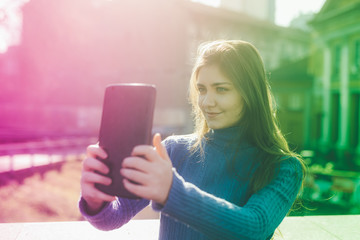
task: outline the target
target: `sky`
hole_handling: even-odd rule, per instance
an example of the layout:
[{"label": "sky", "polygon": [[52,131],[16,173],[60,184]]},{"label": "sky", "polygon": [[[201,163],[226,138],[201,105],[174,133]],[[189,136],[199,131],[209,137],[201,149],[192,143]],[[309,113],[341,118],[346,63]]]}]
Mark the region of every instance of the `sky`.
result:
[{"label": "sky", "polygon": [[276,24],[283,26],[288,26],[291,20],[295,17],[299,16],[301,13],[318,12],[321,8],[325,1],[326,0],[276,0],[276,13],[275,20]]},{"label": "sky", "polygon": [[[300,15],[301,13],[318,12],[321,8],[325,1],[326,0],[276,0],[276,10],[275,23],[282,26],[288,26],[291,20],[296,17]],[[213,6],[219,6],[221,0],[194,0],[192,1],[201,2]]]}]

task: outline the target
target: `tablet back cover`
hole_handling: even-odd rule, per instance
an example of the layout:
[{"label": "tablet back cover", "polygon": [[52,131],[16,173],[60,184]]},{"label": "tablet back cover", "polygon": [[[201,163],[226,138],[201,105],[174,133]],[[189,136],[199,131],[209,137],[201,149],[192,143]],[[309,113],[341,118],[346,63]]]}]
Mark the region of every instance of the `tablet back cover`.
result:
[{"label": "tablet back cover", "polygon": [[100,184],[95,184],[98,189],[108,194],[121,197],[130,198],[139,198],[128,191],[124,188],[122,182],[123,178],[120,174],[120,170],[123,159],[129,156],[136,145],[151,145],[153,115],[155,102],[156,90],[154,85],[140,84],[116,84],[107,87],[105,93],[102,116],[99,135],[99,144],[108,154],[108,159],[102,161],[111,168],[108,175],[112,180],[112,184],[108,186]]}]

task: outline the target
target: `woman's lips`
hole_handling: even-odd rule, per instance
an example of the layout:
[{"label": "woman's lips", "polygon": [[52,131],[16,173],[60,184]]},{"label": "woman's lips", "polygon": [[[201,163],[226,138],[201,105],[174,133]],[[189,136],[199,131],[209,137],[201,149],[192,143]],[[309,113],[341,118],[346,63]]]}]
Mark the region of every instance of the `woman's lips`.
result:
[{"label": "woman's lips", "polygon": [[209,118],[214,118],[221,114],[221,112],[206,112],[206,114],[208,117]]}]

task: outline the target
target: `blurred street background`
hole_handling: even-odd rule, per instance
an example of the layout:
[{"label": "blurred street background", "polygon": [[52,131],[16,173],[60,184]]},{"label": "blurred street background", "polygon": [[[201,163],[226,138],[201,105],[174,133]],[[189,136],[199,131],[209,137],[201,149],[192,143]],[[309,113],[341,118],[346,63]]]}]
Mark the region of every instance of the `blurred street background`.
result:
[{"label": "blurred street background", "polygon": [[[319,215],[360,214],[360,206],[360,0],[320,0],[314,1],[296,0],[292,1],[276,0],[130,0],[0,0],[0,222],[81,220],[77,207],[82,159],[87,145],[97,142],[104,90],[107,85],[114,83],[148,83],[157,85],[157,96],[153,132],[160,132],[164,137],[174,134],[189,134],[192,130],[191,108],[187,100],[188,84],[198,45],[205,41],[220,39],[239,39],[251,42],[258,48],[262,56],[276,101],[280,127],[294,150],[303,156],[310,170],[302,193],[303,206],[294,211],[291,215]],[[313,8],[293,12],[300,2],[310,4]],[[144,218],[158,217],[149,210],[139,217]]]}]

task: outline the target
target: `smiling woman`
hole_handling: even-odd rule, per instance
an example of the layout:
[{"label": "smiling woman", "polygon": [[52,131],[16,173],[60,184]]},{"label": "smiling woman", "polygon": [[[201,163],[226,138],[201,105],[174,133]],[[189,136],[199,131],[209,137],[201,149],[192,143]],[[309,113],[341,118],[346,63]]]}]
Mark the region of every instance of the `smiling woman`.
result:
[{"label": "smiling woman", "polygon": [[271,239],[274,232],[291,208],[296,198],[302,183],[304,172],[304,165],[297,155],[290,151],[287,144],[276,123],[272,99],[262,60],[256,48],[248,42],[238,40],[208,42],[201,45],[190,81],[190,97],[196,122],[195,133],[188,135],[172,136],[161,142],[160,134],[155,134],[152,146],[136,146],[129,157],[125,158],[119,173],[124,177],[124,185],[127,190],[141,198],[136,200],[110,196],[93,187],[95,183],[109,185],[112,180],[98,173],[108,173],[109,169],[105,164],[108,155],[106,151],[96,144],[88,148],[88,157],[84,160],[81,184],[82,194],[79,206],[84,217],[97,228],[107,230],[118,228],[126,223],[138,212],[151,203],[153,209],[161,214],[159,240],[170,239]]}]

